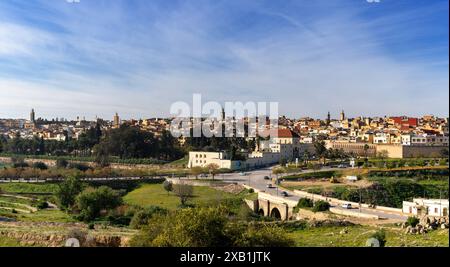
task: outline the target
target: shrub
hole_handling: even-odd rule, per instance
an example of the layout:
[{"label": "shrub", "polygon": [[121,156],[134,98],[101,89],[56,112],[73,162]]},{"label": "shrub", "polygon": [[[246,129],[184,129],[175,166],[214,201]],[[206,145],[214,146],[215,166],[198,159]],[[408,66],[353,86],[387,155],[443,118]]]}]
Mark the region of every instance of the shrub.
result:
[{"label": "shrub", "polygon": [[147,208],[142,210],[137,211],[132,218],[130,223],[130,227],[136,229],[140,229],[148,224],[149,221],[155,214],[164,215],[168,213],[168,210],[157,206],[151,206]]},{"label": "shrub", "polygon": [[95,229],[95,224],[91,222],[91,223],[88,224],[88,229],[92,230]]},{"label": "shrub", "polygon": [[13,168],[25,168],[29,167],[29,164],[22,160],[22,161],[17,162],[13,163]]},{"label": "shrub", "polygon": [[168,194],[173,190],[173,186],[172,182],[171,182],[167,180],[166,179],[163,183],[163,187]]},{"label": "shrub", "polygon": [[38,203],[37,206],[38,209],[47,209],[49,206],[48,202],[44,201],[42,201]]},{"label": "shrub", "polygon": [[420,221],[417,217],[413,216],[412,216],[408,217],[408,218],[406,222],[406,224],[410,226],[415,227]]},{"label": "shrub", "polygon": [[141,231],[133,237],[130,243],[131,246],[158,247],[231,247],[235,246],[240,247],[267,247],[280,246],[284,247],[293,245],[292,239],[288,237],[283,229],[275,225],[239,223],[231,222],[223,208],[219,207],[209,207],[181,209],[164,215],[155,215]]},{"label": "shrub", "polygon": [[56,167],[59,168],[66,168],[69,164],[67,160],[63,159],[57,159],[56,162]]},{"label": "shrub", "polygon": [[120,196],[117,192],[106,186],[102,186],[98,188],[87,188],[77,196],[76,201],[78,208],[80,211],[80,217],[85,221],[90,221],[100,217],[101,211],[106,210],[110,210],[122,204],[122,200]]},{"label": "shrub", "polygon": [[185,206],[187,201],[193,196],[193,186],[186,184],[175,184],[173,187],[173,192],[180,198],[181,206]]},{"label": "shrub", "polygon": [[36,162],[34,163],[33,163],[32,167],[36,169],[44,170],[48,169],[48,167],[45,163],[41,162]]},{"label": "shrub", "polygon": [[67,166],[69,166],[69,168],[71,168],[79,170],[84,172],[90,169],[90,167],[84,164],[78,163],[71,163]]},{"label": "shrub", "polygon": [[374,238],[378,240],[380,245],[380,247],[384,247],[386,243],[386,235],[384,229],[382,229],[378,231],[371,235],[371,238]]},{"label": "shrub", "polygon": [[300,198],[298,202],[296,207],[299,208],[310,208],[314,206],[314,204],[312,200],[307,198]]},{"label": "shrub", "polygon": [[325,211],[329,210],[330,206],[330,204],[329,203],[325,201],[320,200],[315,203],[314,202],[314,206],[312,210],[315,212],[318,212]]}]

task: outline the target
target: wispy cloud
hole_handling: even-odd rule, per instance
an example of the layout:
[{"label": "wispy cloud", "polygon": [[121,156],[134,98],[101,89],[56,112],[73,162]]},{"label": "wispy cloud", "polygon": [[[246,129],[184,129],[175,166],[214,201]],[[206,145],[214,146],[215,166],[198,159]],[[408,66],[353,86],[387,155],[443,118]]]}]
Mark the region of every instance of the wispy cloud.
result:
[{"label": "wispy cloud", "polygon": [[[431,113],[448,116],[448,18],[443,12],[448,12],[448,4],[438,3],[421,7],[400,8],[388,1],[382,3],[387,10],[382,16],[376,9],[382,7],[370,6],[363,2],[343,5],[341,1],[301,2],[296,1],[275,5],[269,1],[132,1],[82,1],[78,4],[68,4],[64,1],[43,1],[39,3],[40,12],[35,12],[26,4],[18,5],[14,2],[1,2],[0,8],[0,51],[0,116],[24,116],[32,106],[47,116],[111,116],[116,110],[126,117],[168,116],[170,103],[180,100],[190,101],[192,93],[201,92],[206,100],[261,101],[280,101],[281,112],[291,116],[324,116],[329,109],[336,114],[343,108],[351,115],[418,114]],[[424,41],[414,40],[418,34]],[[439,27],[447,31],[445,37]]]}]

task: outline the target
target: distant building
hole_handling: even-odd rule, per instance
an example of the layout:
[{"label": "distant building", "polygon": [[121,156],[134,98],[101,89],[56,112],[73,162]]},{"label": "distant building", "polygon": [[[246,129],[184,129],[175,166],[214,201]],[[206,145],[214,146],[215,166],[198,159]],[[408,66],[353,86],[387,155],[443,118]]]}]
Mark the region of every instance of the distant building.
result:
[{"label": "distant building", "polygon": [[113,127],[118,128],[120,125],[120,118],[117,112],[116,112],[113,118]]},{"label": "distant building", "polygon": [[292,161],[300,155],[303,155],[306,150],[313,151],[313,145],[299,142],[299,136],[291,130],[287,129],[273,129],[268,132],[270,135],[270,140],[260,141],[257,145],[256,150],[250,153],[245,154],[246,160],[231,160],[226,152],[209,152],[193,151],[189,152],[189,160],[188,167],[206,167],[210,164],[215,164],[221,168],[228,168],[233,170],[242,169],[248,169],[266,166],[278,163],[283,159],[287,161]]},{"label": "distant building", "polygon": [[417,216],[425,216],[448,217],[449,201],[448,199],[432,199],[416,198],[411,202],[403,201],[403,213],[405,213]]},{"label": "distant building", "polygon": [[35,112],[33,108],[30,113],[30,121],[34,123],[35,121]]},{"label": "distant building", "polygon": [[346,119],[344,110],[342,110],[342,112],[340,114],[340,121],[344,121]]}]

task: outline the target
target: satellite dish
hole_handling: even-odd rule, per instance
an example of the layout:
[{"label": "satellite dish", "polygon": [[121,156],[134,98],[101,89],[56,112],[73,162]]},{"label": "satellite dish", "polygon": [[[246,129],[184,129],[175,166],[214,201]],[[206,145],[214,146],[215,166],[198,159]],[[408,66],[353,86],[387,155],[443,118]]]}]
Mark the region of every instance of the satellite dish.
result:
[{"label": "satellite dish", "polygon": [[380,243],[378,239],[374,238],[369,238],[366,242],[366,247],[380,247]]},{"label": "satellite dish", "polygon": [[65,243],[65,247],[80,247],[80,243],[78,239],[74,238],[71,238],[67,239]]}]

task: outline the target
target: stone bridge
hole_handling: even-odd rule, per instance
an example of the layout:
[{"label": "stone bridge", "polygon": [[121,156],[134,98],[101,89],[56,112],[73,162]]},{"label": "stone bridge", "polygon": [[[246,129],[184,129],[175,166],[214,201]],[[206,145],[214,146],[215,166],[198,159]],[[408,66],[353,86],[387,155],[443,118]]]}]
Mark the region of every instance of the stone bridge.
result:
[{"label": "stone bridge", "polygon": [[258,193],[258,200],[246,200],[247,205],[256,213],[265,216],[273,217],[282,220],[287,220],[292,218],[293,214],[293,209],[297,203],[294,201],[284,199],[280,197],[271,196],[271,195],[263,193]]}]

